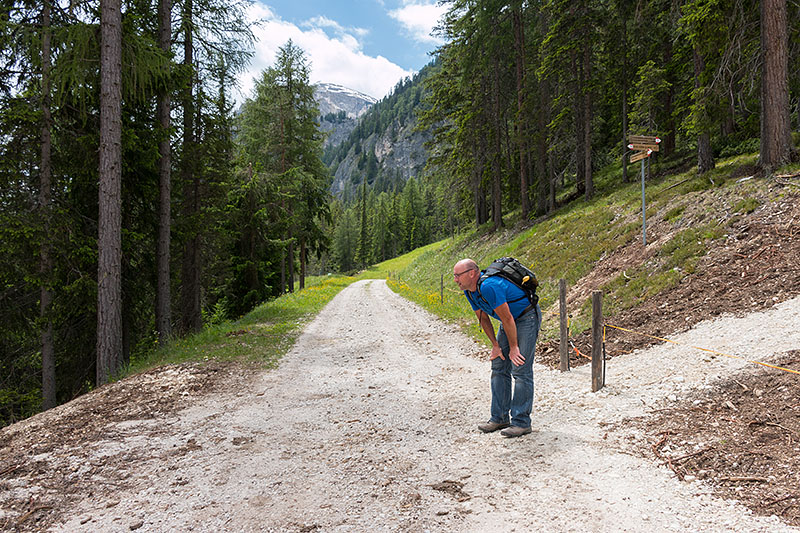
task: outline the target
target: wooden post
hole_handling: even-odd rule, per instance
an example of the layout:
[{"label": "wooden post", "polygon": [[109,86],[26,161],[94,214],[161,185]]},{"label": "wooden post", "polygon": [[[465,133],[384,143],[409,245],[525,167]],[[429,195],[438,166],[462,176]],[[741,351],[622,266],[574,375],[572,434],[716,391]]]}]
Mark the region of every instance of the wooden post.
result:
[{"label": "wooden post", "polygon": [[441,274],[440,293],[440,303],[443,304],[443,300],[444,274]]},{"label": "wooden post", "polygon": [[602,295],[602,291],[593,291],[592,296],[592,355],[591,359],[592,371],[592,391],[595,392],[603,388],[604,384],[603,361],[603,352],[602,348],[603,334]]},{"label": "wooden post", "polygon": [[645,189],[645,159],[641,159],[641,178],[642,200],[642,232],[643,246],[647,246],[646,235],[646,212]]},{"label": "wooden post", "polygon": [[559,305],[560,327],[560,367],[560,371],[564,372],[569,370],[569,359],[568,338],[567,317],[566,294],[566,280],[562,278],[559,281]]}]

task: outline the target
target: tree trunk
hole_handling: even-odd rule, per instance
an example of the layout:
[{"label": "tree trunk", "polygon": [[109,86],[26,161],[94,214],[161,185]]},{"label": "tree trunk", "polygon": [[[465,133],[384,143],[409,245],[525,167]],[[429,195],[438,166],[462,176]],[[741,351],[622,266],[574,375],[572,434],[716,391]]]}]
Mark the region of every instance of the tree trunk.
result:
[{"label": "tree trunk", "polygon": [[[736,112],[735,101],[732,96],[727,107],[727,114],[721,126],[721,133],[726,138],[731,136],[735,133],[737,128],[736,121]],[[740,91],[739,82],[733,81],[734,87],[732,90],[732,94],[738,94]]]},{"label": "tree trunk", "polygon": [[482,139],[479,141],[473,140],[473,163],[471,179],[471,187],[473,195],[474,209],[474,218],[476,225],[476,229],[480,227],[485,221],[485,199],[483,195],[482,186],[484,167],[484,158],[481,150],[485,149],[481,145],[485,144]]},{"label": "tree trunk", "polygon": [[701,133],[698,138],[698,173],[702,174],[713,169],[715,166],[715,162],[713,157],[713,153],[710,142],[710,133]]},{"label": "tree trunk", "polygon": [[552,213],[556,207],[556,185],[554,155],[548,150],[547,161],[547,179],[549,184],[548,205],[548,213]]},{"label": "tree trunk", "polygon": [[538,119],[536,142],[535,172],[538,181],[537,198],[537,214],[541,216],[548,212],[549,177],[547,165],[547,126],[544,120],[544,113],[541,108]]},{"label": "tree trunk", "polygon": [[527,145],[525,141],[526,131],[524,120],[525,115],[524,108],[525,81],[524,77],[525,61],[525,50],[524,27],[522,17],[521,7],[514,10],[512,18],[515,42],[516,56],[517,108],[517,142],[520,161],[520,189],[522,220],[529,218],[530,206],[528,195],[527,152]]},{"label": "tree trunk", "polygon": [[549,190],[552,185],[552,183],[547,162],[548,158],[548,147],[547,142],[548,138],[547,127],[550,120],[550,113],[551,101],[548,80],[542,79],[539,83],[539,103],[537,117],[536,152],[536,172],[538,183],[537,214],[543,215],[550,211],[549,206]]},{"label": "tree trunk", "polygon": [[280,284],[280,293],[281,295],[286,293],[286,252],[282,250],[281,257]]},{"label": "tree trunk", "polygon": [[[171,301],[170,268],[171,218],[171,169],[170,126],[170,91],[162,90],[158,96],[157,113],[161,137],[159,144],[159,219],[157,250],[157,278],[155,319],[159,342],[163,345],[171,334]],[[171,0],[159,0],[159,43],[162,51],[169,54],[171,46]]]},{"label": "tree trunk", "polygon": [[677,127],[673,112],[673,103],[675,95],[674,84],[670,84],[665,94],[664,105],[664,112],[666,116],[666,131],[663,136],[660,153],[664,157],[669,156],[675,152],[676,146],[676,131]]},{"label": "tree trunk", "polygon": [[[675,87],[677,83],[673,79],[665,93],[664,106],[664,110],[666,130],[663,134],[660,153],[663,157],[667,157],[675,152],[676,144],[676,122],[673,113],[673,104],[675,92]],[[671,40],[667,40],[664,45],[664,65],[668,65],[672,64],[673,58],[673,49]],[[674,77],[669,69],[667,76]]]},{"label": "tree trunk", "polygon": [[584,130],[584,119],[583,115],[584,105],[582,94],[584,86],[584,76],[583,69],[581,65],[581,60],[574,51],[572,54],[572,66],[574,79],[573,90],[574,127],[575,149],[576,187],[578,194],[585,193],[585,164],[584,143],[585,139]]},{"label": "tree trunk", "polygon": [[[476,169],[474,177],[475,181],[476,207],[477,213],[476,224],[478,228],[488,221],[488,205],[486,192],[484,184],[484,175],[486,170],[488,149],[486,135],[478,134],[477,163]],[[485,121],[485,103],[483,109],[484,113],[480,118],[478,124],[479,131],[486,131],[488,125]],[[486,97],[484,103],[488,97],[485,81],[482,82],[483,93]]]},{"label": "tree trunk", "polygon": [[99,180],[98,246],[97,357],[96,379],[98,385],[105,383],[120,369],[122,351],[121,250],[121,53],[122,47],[121,0],[101,0],[100,105]]},{"label": "tree trunk", "polygon": [[287,263],[288,261],[288,291],[293,294],[294,291],[294,282],[295,278],[294,259],[294,250],[293,233],[290,229],[289,235],[288,254]]},{"label": "tree trunk", "polygon": [[761,139],[760,166],[768,172],[791,160],[793,155],[789,108],[787,11],[786,0],[761,0],[761,50],[763,61],[761,96]]},{"label": "tree trunk", "polygon": [[591,90],[589,83],[592,74],[591,67],[591,49],[587,44],[584,48],[583,72],[585,72],[583,92],[583,96],[584,142],[583,141],[584,155],[585,189],[585,199],[588,200],[592,198],[594,194],[594,189],[592,171],[592,161],[591,157],[592,151],[592,109]]},{"label": "tree trunk", "polygon": [[[360,232],[358,249],[356,255],[360,266],[367,266],[369,253],[368,252],[368,231],[367,210],[366,201],[367,203],[366,189],[367,191],[366,173],[362,177],[362,191],[360,205]],[[411,245],[413,249],[413,242]]]},{"label": "tree trunk", "polygon": [[200,242],[197,216],[199,207],[199,184],[195,172],[194,156],[195,150],[194,115],[195,109],[193,95],[195,80],[193,57],[193,0],[186,0],[184,7],[184,65],[190,72],[190,80],[183,93],[183,150],[181,166],[181,174],[183,189],[183,209],[184,219],[189,225],[182,264],[181,306],[182,310],[182,330],[186,332],[199,331],[202,327],[202,320],[200,300],[200,256],[199,252]]},{"label": "tree trunk", "polygon": [[40,316],[42,320],[41,342],[43,410],[55,407],[57,403],[56,392],[55,357],[52,319],[48,316],[53,299],[53,295],[50,287],[53,265],[50,242],[51,238],[51,196],[52,188],[51,141],[52,118],[51,111],[50,80],[51,58],[51,0],[44,0],[42,10],[42,73],[41,77],[42,91],[41,109],[42,113],[39,207],[42,216],[43,226],[43,239],[40,252],[40,270],[42,282],[40,297]]},{"label": "tree trunk", "polygon": [[[697,143],[698,147],[698,173],[701,174],[713,169],[715,165],[710,143],[710,135],[707,130],[703,130],[698,137]],[[700,76],[704,68],[704,62],[697,49],[694,49],[694,67],[695,87],[697,90],[700,86]]]},{"label": "tree trunk", "polygon": [[628,57],[627,26],[627,11],[621,1],[618,5],[619,9],[619,13],[622,23],[622,48],[621,85],[622,107],[622,172],[623,182],[627,184],[630,180],[627,171],[628,161],[627,135],[628,131],[628,101],[627,97],[628,89],[627,71]]},{"label": "tree trunk", "polygon": [[480,217],[480,177],[478,160],[479,161],[478,151],[473,140],[473,161],[471,177],[471,186],[473,198],[474,218],[476,225],[476,230],[481,226]]},{"label": "tree trunk", "polygon": [[493,60],[492,87],[492,111],[491,115],[492,127],[494,134],[494,142],[492,158],[492,195],[493,205],[492,212],[493,228],[495,232],[503,226],[502,211],[502,191],[501,134],[500,86],[499,59],[495,53]]},{"label": "tree trunk", "polygon": [[796,99],[796,118],[797,122],[796,125],[796,130],[800,132],[800,97],[799,95]]},{"label": "tree trunk", "polygon": [[306,264],[306,240],[304,236],[300,240],[300,263],[299,286],[300,291],[305,288]]},{"label": "tree trunk", "polygon": [[[257,228],[251,223],[245,227],[246,234],[243,240],[243,246],[242,255],[247,258],[247,268],[245,278],[248,292],[259,290],[258,254],[257,251]],[[252,187],[253,181],[253,169],[252,164],[248,164],[248,176],[249,186],[246,198],[248,213],[256,213],[258,209],[257,203],[256,194]]]}]

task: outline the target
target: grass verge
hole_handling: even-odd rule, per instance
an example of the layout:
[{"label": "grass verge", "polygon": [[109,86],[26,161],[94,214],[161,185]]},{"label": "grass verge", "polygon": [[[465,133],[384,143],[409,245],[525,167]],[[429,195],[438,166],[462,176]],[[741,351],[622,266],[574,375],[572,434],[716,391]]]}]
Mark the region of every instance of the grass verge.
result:
[{"label": "grass verge", "polygon": [[358,278],[342,276],[307,277],[305,288],[264,303],[240,319],[206,327],[203,331],[174,340],[134,361],[127,370],[126,375],[143,371],[157,366],[192,361],[225,360],[237,360],[256,364],[265,368],[274,367],[283,355],[292,347],[303,328],[324,306],[344,288]]}]

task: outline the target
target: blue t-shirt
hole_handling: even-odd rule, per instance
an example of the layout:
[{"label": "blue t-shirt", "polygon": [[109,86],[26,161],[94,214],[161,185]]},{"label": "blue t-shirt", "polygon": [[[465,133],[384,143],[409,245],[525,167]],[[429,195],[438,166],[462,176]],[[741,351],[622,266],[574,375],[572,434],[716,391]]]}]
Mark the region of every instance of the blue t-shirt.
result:
[{"label": "blue t-shirt", "polygon": [[499,276],[495,275],[487,278],[483,281],[480,287],[480,296],[477,292],[464,291],[474,311],[482,310],[495,319],[500,320],[495,311],[496,308],[504,303],[508,303],[511,313],[514,318],[518,318],[522,313],[530,304],[525,292],[513,283]]}]

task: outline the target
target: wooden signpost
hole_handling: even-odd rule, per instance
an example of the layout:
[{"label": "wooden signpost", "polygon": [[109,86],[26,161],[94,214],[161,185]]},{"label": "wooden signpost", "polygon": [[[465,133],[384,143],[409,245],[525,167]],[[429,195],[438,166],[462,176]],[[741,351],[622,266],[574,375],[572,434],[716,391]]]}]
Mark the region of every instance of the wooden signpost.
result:
[{"label": "wooden signpost", "polygon": [[657,152],[659,150],[659,146],[656,144],[634,143],[630,143],[632,144],[628,144],[628,148],[632,150]]},{"label": "wooden signpost", "polygon": [[639,150],[630,156],[631,163],[641,160],[641,175],[642,197],[642,211],[643,233],[643,245],[646,246],[646,214],[645,191],[645,159],[649,157],[653,152],[659,151],[660,138],[655,136],[629,135],[627,147],[632,150]]},{"label": "wooden signpost", "polygon": [[660,137],[654,136],[630,135],[628,137],[628,142],[635,144],[653,144],[658,145],[661,141]]}]

